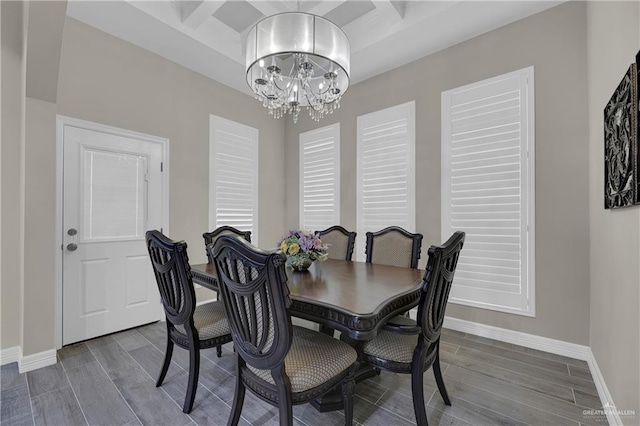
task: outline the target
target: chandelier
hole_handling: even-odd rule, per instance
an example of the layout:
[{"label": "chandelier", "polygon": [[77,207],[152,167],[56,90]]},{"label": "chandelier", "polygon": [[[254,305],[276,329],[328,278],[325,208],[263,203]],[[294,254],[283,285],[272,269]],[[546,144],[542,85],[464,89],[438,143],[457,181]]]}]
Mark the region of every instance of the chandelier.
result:
[{"label": "chandelier", "polygon": [[349,86],[350,58],[350,47],[347,37],[341,29],[331,22],[321,17],[301,12],[288,12],[269,17],[257,23],[248,34],[246,54],[246,74],[247,82],[257,98],[275,119],[291,113],[296,124],[302,107],[306,107],[311,118],[317,121],[340,107],[340,99]]}]

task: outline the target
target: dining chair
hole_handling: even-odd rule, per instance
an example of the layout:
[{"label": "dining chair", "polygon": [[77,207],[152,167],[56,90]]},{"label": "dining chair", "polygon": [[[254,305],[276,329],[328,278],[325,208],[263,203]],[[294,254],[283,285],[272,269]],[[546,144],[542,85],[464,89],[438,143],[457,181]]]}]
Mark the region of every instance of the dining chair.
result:
[{"label": "dining chair", "polygon": [[183,407],[184,414],[191,412],[197,389],[201,349],[216,347],[218,357],[221,357],[221,345],[232,341],[229,325],[222,302],[216,301],[196,306],[196,298],[187,253],[187,245],[185,241],[174,242],[155,229],[146,232],[145,239],[166,316],[167,342],[164,361],[155,387],[161,386],[171,363],[174,344],[189,351],[189,370],[187,391]]},{"label": "dining chair", "polygon": [[395,325],[387,324],[375,338],[359,346],[359,360],[377,368],[398,373],[411,374],[412,396],[417,425],[427,425],[423,385],[423,373],[432,367],[438,389],[446,405],[452,405],[443,380],[440,364],[439,352],[440,336],[448,298],[459,256],[465,237],[465,233],[457,230],[442,246],[431,246],[428,252],[429,258],[423,280],[421,296],[419,300],[417,322],[404,317],[405,325]]},{"label": "dining chair", "polygon": [[316,233],[324,244],[329,244],[328,258],[333,259],[346,260],[351,261],[357,232],[351,232],[342,227],[343,226],[336,225],[320,231],[316,231]]},{"label": "dining chair", "polygon": [[379,231],[366,233],[366,263],[380,264],[392,266],[416,268],[419,260],[423,235],[419,233],[411,233],[400,227],[394,226],[390,226]]},{"label": "dining chair", "polygon": [[[421,250],[423,235],[419,233],[411,233],[400,227],[394,226],[390,226],[379,231],[366,233],[366,245],[365,249],[366,257],[366,263],[380,264],[392,266],[403,267],[417,268]],[[404,315],[409,318],[409,311],[405,311]]]},{"label": "dining chair", "polygon": [[286,257],[280,251],[264,251],[237,237],[223,236],[207,248],[214,261],[221,295],[229,320],[237,357],[236,382],[233,404],[228,424],[237,425],[241,414],[246,388],[265,401],[278,407],[280,425],[293,425],[292,406],[310,401],[342,384],[345,418],[345,424],[351,425],[353,418],[353,401],[355,362],[358,354],[352,347],[341,341],[303,327],[293,326],[288,308],[291,304],[285,268]]},{"label": "dining chair", "polygon": [[[230,226],[222,226],[217,228],[213,231],[204,233],[203,236],[205,243],[205,250],[207,245],[215,243],[218,238],[223,235],[237,235],[243,237],[246,241],[251,242],[251,231],[242,231]],[[208,261],[212,264],[213,259],[209,257],[209,253],[207,250]]]}]

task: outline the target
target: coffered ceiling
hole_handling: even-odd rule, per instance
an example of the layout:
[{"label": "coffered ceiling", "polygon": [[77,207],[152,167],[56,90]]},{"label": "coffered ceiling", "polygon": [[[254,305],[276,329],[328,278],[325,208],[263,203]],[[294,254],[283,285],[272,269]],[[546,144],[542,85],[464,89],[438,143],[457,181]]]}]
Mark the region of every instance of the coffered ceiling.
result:
[{"label": "coffered ceiling", "polygon": [[245,93],[249,93],[244,76],[244,53],[246,37],[252,26],[264,17],[283,12],[301,11],[323,16],[340,26],[348,36],[351,46],[351,80],[353,84],[525,17],[562,3],[562,1],[432,1],[380,0],[273,0],[230,0],[224,1],[194,0],[142,1],[86,1],[70,0],[68,6],[67,15],[148,50]]}]

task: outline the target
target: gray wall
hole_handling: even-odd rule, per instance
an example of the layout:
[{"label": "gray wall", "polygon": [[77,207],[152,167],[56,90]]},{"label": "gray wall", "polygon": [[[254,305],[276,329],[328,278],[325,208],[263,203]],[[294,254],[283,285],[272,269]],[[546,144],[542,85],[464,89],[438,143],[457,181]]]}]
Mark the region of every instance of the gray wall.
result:
[{"label": "gray wall", "polygon": [[636,418],[626,418],[625,424],[637,424],[640,420],[640,392],[639,388],[640,372],[640,318],[639,314],[640,284],[640,206],[614,210],[603,210],[604,161],[603,156],[603,109],[640,48],[640,8],[638,2],[589,2],[587,7],[588,41],[589,144],[590,194],[589,212],[590,216],[591,257],[590,270],[591,278],[590,345],[617,408],[621,410],[635,410]]},{"label": "gray wall", "polygon": [[7,349],[21,345],[22,316],[21,275],[20,261],[22,252],[21,225],[21,200],[20,189],[22,180],[21,156],[23,112],[25,89],[24,64],[24,51],[23,2],[2,2],[1,46],[1,111],[2,117],[0,153],[1,163],[1,187],[2,205],[1,220],[1,285],[0,299],[2,316],[0,334],[0,348]]},{"label": "gray wall", "polygon": [[22,351],[23,355],[29,355],[53,348],[54,324],[54,303],[55,239],[55,205],[56,195],[55,178],[56,172],[55,157],[56,104],[26,96],[25,105],[25,143],[24,164],[25,186],[24,197],[25,201],[24,218],[24,267]]},{"label": "gray wall", "polygon": [[341,216],[343,227],[356,229],[356,120],[357,116],[412,100],[416,101],[416,217],[417,231],[425,235],[421,265],[425,264],[428,245],[441,243],[440,226],[441,205],[440,108],[442,91],[533,65],[535,69],[536,125],[536,302],[537,316],[533,318],[450,304],[447,311],[450,316],[480,323],[586,345],[589,337],[589,252],[587,118],[586,69],[586,3],[573,1],[501,28],[355,85],[346,93],[340,110],[319,123],[302,118],[296,126],[286,119],[287,168],[286,183],[286,225],[291,228],[298,226],[298,133],[337,122],[341,123]]},{"label": "gray wall", "polygon": [[48,2],[36,1],[27,3],[27,19],[25,90],[23,168],[24,178],[24,188],[21,193],[24,201],[23,263],[22,354],[28,355],[50,348],[49,343],[54,333],[54,324],[52,320],[55,310],[51,302],[54,298],[51,292],[52,273],[55,269],[55,242],[48,239],[55,229],[55,216],[50,208],[55,205],[55,133],[59,64],[64,24],[66,16],[66,1],[56,1]]}]

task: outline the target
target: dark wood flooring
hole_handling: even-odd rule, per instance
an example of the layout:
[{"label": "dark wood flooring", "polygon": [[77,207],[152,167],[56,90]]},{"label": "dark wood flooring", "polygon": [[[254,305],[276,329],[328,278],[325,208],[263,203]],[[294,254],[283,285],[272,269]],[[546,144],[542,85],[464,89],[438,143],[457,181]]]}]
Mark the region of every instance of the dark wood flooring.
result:
[{"label": "dark wood flooring", "polygon": [[[202,351],[199,388],[192,413],[188,415],[181,412],[187,382],[188,352],[176,347],[172,364],[162,387],[155,388],[155,380],[162,362],[166,336],[164,323],[157,323],[65,347],[60,351],[58,364],[20,375],[16,363],[1,366],[1,423],[7,425],[225,425],[230,411],[234,386],[234,356],[229,343],[220,359],[213,350]],[[452,401],[452,407],[445,406],[437,390],[432,371],[425,372],[425,395],[429,424],[434,425],[607,425],[606,417],[590,415],[589,410],[600,409],[601,404],[586,362],[444,329],[442,337],[441,354],[445,382]],[[409,376],[383,372],[378,376],[359,384],[356,388],[354,419],[359,425],[415,425]],[[263,425],[278,425],[277,410],[247,392],[240,424]],[[343,412],[320,413],[308,404],[294,407],[295,425],[343,425]]]}]

